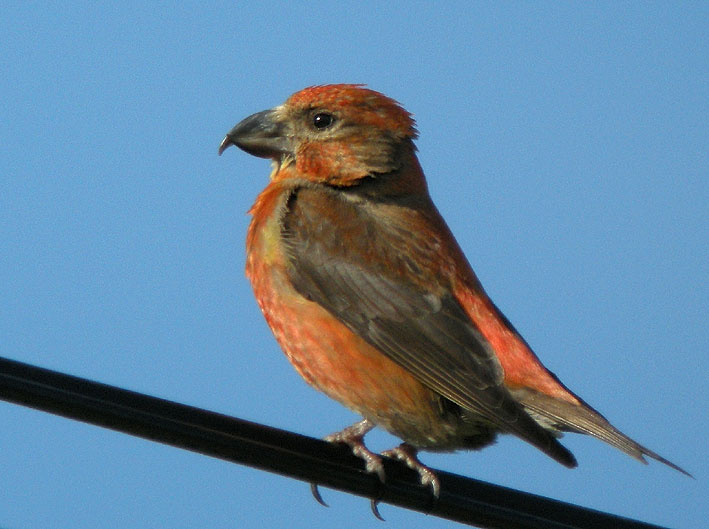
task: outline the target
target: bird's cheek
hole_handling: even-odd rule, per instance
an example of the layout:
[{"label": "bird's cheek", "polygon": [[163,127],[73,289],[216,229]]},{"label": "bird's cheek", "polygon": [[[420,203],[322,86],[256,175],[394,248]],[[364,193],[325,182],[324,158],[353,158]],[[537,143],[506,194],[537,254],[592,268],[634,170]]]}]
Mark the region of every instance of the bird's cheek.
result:
[{"label": "bird's cheek", "polygon": [[368,172],[351,148],[346,145],[335,143],[321,143],[309,145],[299,151],[296,157],[296,166],[298,174],[302,177],[318,182],[325,182],[337,185],[346,185],[356,180],[367,176]]}]

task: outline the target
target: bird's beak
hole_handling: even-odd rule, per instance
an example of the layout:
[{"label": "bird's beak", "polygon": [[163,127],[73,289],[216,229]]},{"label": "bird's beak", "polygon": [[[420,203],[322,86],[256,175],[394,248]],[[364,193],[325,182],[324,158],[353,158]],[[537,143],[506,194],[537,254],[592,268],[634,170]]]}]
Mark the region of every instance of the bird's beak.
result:
[{"label": "bird's beak", "polygon": [[257,157],[279,159],[284,155],[291,152],[291,144],[285,132],[283,123],[279,119],[275,108],[254,114],[246,118],[229,131],[221,143],[218,151],[220,156],[229,145],[235,145],[246,152]]}]

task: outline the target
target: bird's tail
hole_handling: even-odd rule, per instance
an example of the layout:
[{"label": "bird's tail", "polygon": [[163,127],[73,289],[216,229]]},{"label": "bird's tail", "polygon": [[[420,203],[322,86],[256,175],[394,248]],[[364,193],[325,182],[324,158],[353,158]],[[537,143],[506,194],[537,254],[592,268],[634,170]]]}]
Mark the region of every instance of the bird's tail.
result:
[{"label": "bird's tail", "polygon": [[530,389],[520,389],[513,392],[516,398],[535,419],[542,424],[557,430],[588,434],[593,436],[619,449],[647,465],[646,456],[652,458],[688,476],[693,477],[687,471],[638,443],[618,430],[603,416],[580,399],[580,404],[558,399]]}]

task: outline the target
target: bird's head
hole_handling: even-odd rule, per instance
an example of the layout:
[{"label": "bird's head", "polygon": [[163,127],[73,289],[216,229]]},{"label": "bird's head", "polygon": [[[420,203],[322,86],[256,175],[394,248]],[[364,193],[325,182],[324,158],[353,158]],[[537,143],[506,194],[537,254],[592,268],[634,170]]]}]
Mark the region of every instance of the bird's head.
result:
[{"label": "bird's head", "polygon": [[253,155],[274,160],[276,166],[271,178],[287,178],[292,176],[335,186],[351,186],[364,178],[391,173],[398,170],[414,153],[413,141],[417,135],[414,120],[396,101],[361,85],[347,84],[337,84],[310,87],[293,94],[284,104],[248,117],[233,128],[223,140],[219,150],[220,154],[232,144]]}]

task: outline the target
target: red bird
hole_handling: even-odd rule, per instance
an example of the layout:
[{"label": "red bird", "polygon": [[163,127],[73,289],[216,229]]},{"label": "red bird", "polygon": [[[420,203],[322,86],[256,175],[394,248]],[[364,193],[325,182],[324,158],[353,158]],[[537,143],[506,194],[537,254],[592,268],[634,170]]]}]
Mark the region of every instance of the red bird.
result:
[{"label": "red bird", "polygon": [[363,420],[327,439],[348,444],[367,462],[367,470],[384,478],[381,458],[364,447],[363,436],[377,425],[404,440],[404,444],[383,454],[404,460],[438,496],[440,485],[434,473],[417,460],[417,450],[447,451],[480,448],[493,442],[498,433],[515,434],[567,467],[576,467],[575,457],[556,439],[562,431],[590,434],[643,462],[646,455],[684,473],[679,467],[626,436],[560,382],[540,361],[509,321],[490,300],[429,195],[426,180],[415,153],[416,128],[411,115],[390,98],[359,85],[342,84],[310,87],[292,95],[283,105],[247,117],[227,134],[218,152],[233,144],[252,155],[274,160],[270,182],[251,208],[252,220],[248,231],[246,272],[262,312],[290,361],[307,382],[362,416]]}]

